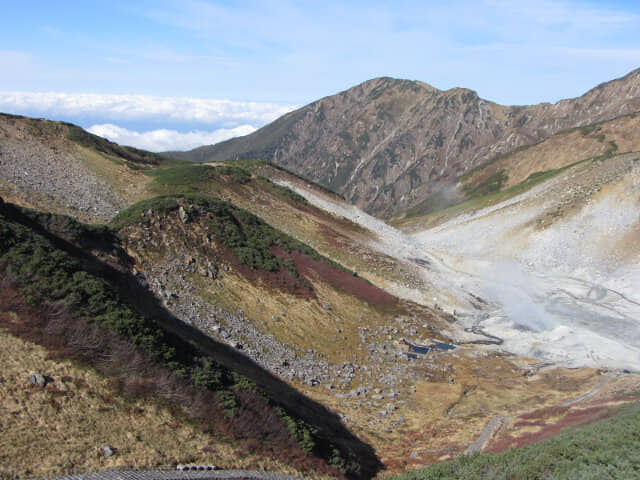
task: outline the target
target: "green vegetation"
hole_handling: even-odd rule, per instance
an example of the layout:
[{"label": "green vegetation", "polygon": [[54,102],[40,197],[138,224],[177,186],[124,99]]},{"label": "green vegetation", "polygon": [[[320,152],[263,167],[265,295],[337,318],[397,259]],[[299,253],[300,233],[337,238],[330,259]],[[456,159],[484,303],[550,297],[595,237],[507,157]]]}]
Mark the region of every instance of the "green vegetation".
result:
[{"label": "green vegetation", "polygon": [[120,212],[110,221],[114,229],[118,230],[127,225],[135,223],[148,223],[149,219],[145,212],[149,211],[154,214],[165,215],[173,211],[178,209],[179,205],[175,197],[171,196],[160,196],[150,199],[141,201]]},{"label": "green vegetation", "polygon": [[619,414],[612,418],[582,427],[567,429],[554,438],[520,448],[508,450],[497,454],[489,453],[462,456],[450,462],[442,463],[394,477],[398,480],[433,480],[437,479],[476,480],[481,479],[504,480],[534,480],[541,479],[575,480],[640,479],[640,404],[635,404],[621,409]]},{"label": "green vegetation", "polygon": [[190,197],[185,200],[204,208],[216,218],[209,222],[209,227],[214,233],[217,240],[232,250],[235,256],[243,263],[255,270],[278,271],[284,264],[282,260],[271,252],[270,247],[277,246],[289,254],[292,249],[319,259],[319,254],[304,244],[275,229],[256,216],[245,210],[238,208],[227,202],[203,197]]},{"label": "green vegetation", "polygon": [[[193,386],[216,392],[221,406],[230,418],[239,415],[240,404],[249,393],[273,410],[299,443],[302,450],[309,454],[332,456],[336,446],[329,440],[319,437],[317,430],[269,398],[249,379],[221,365],[192,342],[184,339],[168,329],[162,322],[137,310],[124,294],[128,290],[127,281],[104,265],[97,267],[98,259],[80,252],[65,239],[85,239],[101,234],[114,242],[110,248],[119,248],[115,233],[105,226],[87,226],[65,216],[46,214],[4,203],[0,199],[0,272],[17,286],[31,305],[55,305],[71,313],[73,318],[105,328],[137,346],[144,355],[155,363],[171,370],[175,376],[189,381]],[[278,244],[284,249],[292,248],[305,249],[299,242],[275,234],[273,229],[248,213],[222,201],[200,197],[189,197],[189,201],[200,206],[205,206],[221,220],[216,228],[220,236],[232,249],[237,250],[250,262],[265,262],[265,266],[269,265],[264,251],[268,244]],[[135,206],[118,220],[121,225],[136,218],[148,208],[168,212],[178,207],[177,199],[157,198]]]},{"label": "green vegetation", "polygon": [[358,147],[361,148],[366,148],[370,141],[370,137],[369,132],[365,130],[362,134],[360,134],[357,138]]},{"label": "green vegetation", "polygon": [[582,135],[586,137],[587,136],[591,134],[600,130],[600,128],[597,124],[593,124],[591,125],[580,127],[578,127]]},{"label": "green vegetation", "polygon": [[511,151],[504,154],[499,155],[493,158],[487,162],[476,167],[461,175],[457,178],[457,182],[463,182],[472,177],[476,173],[484,169],[490,165],[498,161],[512,156],[518,153],[525,151],[530,148],[542,142],[543,141],[532,144],[524,145],[518,147]]},{"label": "green vegetation", "polygon": [[508,180],[508,176],[505,172],[505,170],[500,170],[490,176],[478,185],[468,186],[464,189],[469,198],[480,197],[499,191]]},{"label": "green vegetation", "polygon": [[21,210],[23,216],[34,224],[48,232],[53,234],[68,241],[81,246],[89,243],[94,244],[109,244],[117,241],[113,231],[105,225],[99,225],[83,224],[71,217],[28,209]]},{"label": "green vegetation", "polygon": [[156,170],[150,173],[154,178],[153,179],[150,186],[153,191],[166,194],[173,193],[190,193],[203,190],[203,186],[207,187],[210,180],[218,177],[214,167],[203,165],[185,165],[166,169]]},{"label": "green vegetation", "polygon": [[185,210],[191,217],[199,206],[204,211],[198,215],[207,215],[209,229],[220,243],[230,249],[240,262],[253,269],[273,272],[279,270],[281,266],[291,270],[290,263],[281,259],[271,252],[271,248],[276,246],[288,253],[294,250],[315,258],[321,258],[315,250],[272,227],[253,214],[228,202],[202,195],[176,195],[174,196],[162,196],[140,202],[119,213],[112,221],[112,225],[119,229],[129,224],[149,221],[145,213],[150,210],[155,214],[164,215],[179,208],[180,202],[186,205]]},{"label": "green vegetation", "polygon": [[430,214],[438,211],[443,210],[460,201],[460,199],[456,194],[452,195],[444,190],[438,190],[427,197],[427,198],[405,212],[404,215],[407,218],[411,218]]},{"label": "green vegetation", "polygon": [[[425,214],[435,220],[445,218],[450,218],[467,210],[483,208],[506,200],[520,194],[566,170],[581,164],[585,164],[589,162],[599,162],[615,156],[615,152],[609,148],[604,154],[575,162],[560,168],[545,171],[535,172],[522,182],[507,189],[495,191],[484,195],[480,194],[470,197],[461,202],[443,209],[431,211]],[[406,218],[413,218],[424,214],[416,207],[406,212]]]},{"label": "green vegetation", "polygon": [[306,183],[310,184],[326,193],[339,198],[345,200],[344,196],[324,185],[315,182],[281,166],[262,160],[236,160],[226,163],[229,164],[237,165],[244,169],[254,170],[259,174],[259,169],[262,167],[270,167],[285,173],[298,179]]},{"label": "green vegetation", "polygon": [[227,166],[215,167],[198,164],[189,164],[168,168],[155,170],[149,173],[154,177],[150,186],[153,191],[160,194],[179,194],[202,193],[211,193],[219,191],[222,185],[243,185],[251,181],[251,174],[245,170],[234,166]]},{"label": "green vegetation", "polygon": [[289,188],[278,185],[266,178],[260,177],[259,179],[263,188],[282,200],[298,208],[307,208],[311,206],[305,198]]},{"label": "green vegetation", "polygon": [[[34,305],[46,302],[58,303],[89,323],[97,323],[133,342],[152,358],[168,367],[180,376],[192,378],[196,384],[215,389],[227,388],[235,383],[232,374],[213,362],[209,362],[189,344],[164,331],[155,321],[144,317],[133,309],[107,280],[96,275],[79,259],[58,246],[54,236],[47,232],[39,233],[29,225],[31,219],[43,219],[44,215],[9,205],[5,205],[0,220],[0,261],[3,269],[17,284],[25,294],[28,301]],[[72,237],[95,235],[95,227],[87,227],[71,219],[55,221],[56,226],[66,224],[71,226],[65,236]]]},{"label": "green vegetation", "polygon": [[59,122],[55,122],[42,119],[28,118],[25,117],[25,121],[28,132],[32,135],[36,137],[50,137],[58,135],[62,130],[62,126]]}]

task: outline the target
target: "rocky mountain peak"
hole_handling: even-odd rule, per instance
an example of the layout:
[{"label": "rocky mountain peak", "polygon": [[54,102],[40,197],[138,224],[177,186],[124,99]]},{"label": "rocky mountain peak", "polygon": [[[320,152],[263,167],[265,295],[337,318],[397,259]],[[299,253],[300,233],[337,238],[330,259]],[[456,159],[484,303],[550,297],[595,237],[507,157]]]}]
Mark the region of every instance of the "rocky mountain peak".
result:
[{"label": "rocky mountain peak", "polygon": [[600,85],[578,98],[527,106],[502,106],[480,98],[475,91],[459,87],[441,91],[423,82],[382,77],[370,80],[333,96],[326,97],[284,116],[250,135],[181,154],[182,158],[200,161],[258,158],[285,167],[341,193],[350,201],[377,216],[388,217],[415,206],[446,185],[453,185],[458,177],[474,168],[521,146],[539,142],[564,129],[588,125],[640,110],[640,70],[635,70],[624,77]]}]

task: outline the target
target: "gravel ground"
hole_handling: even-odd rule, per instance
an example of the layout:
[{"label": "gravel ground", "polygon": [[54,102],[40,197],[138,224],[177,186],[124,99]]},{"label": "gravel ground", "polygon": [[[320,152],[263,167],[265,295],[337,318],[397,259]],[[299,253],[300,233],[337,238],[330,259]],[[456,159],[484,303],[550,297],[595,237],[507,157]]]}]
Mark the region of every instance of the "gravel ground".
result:
[{"label": "gravel ground", "polygon": [[459,217],[435,228],[412,235],[427,248],[434,248],[452,266],[478,279],[485,297],[492,301],[492,310],[488,316],[468,318],[469,325],[481,326],[483,330],[504,340],[501,349],[570,366],[640,369],[640,292],[637,287],[640,276],[640,245],[638,239],[640,192],[640,163],[638,154],[627,154],[603,162],[575,168],[507,202]]}]

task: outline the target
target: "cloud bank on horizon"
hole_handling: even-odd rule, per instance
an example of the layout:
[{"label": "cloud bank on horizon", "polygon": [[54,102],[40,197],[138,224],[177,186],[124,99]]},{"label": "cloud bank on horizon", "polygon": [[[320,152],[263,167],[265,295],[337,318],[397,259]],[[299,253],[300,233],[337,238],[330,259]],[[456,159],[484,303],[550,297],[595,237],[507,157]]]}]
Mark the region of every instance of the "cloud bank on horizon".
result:
[{"label": "cloud bank on horizon", "polygon": [[133,146],[138,148],[156,152],[170,151],[189,150],[204,145],[214,144],[234,137],[246,135],[257,129],[249,125],[243,125],[229,129],[222,128],[214,131],[193,131],[185,133],[167,129],[160,129],[144,132],[133,131],[111,124],[93,125],[87,129],[91,133],[104,137],[119,144]]},{"label": "cloud bank on horizon", "polygon": [[246,135],[294,109],[295,105],[260,102],[244,102],[186,97],[163,97],[144,95],[112,95],[90,94],[10,92],[0,92],[0,111],[67,121],[79,124],[90,132],[118,143],[152,151],[187,150],[203,145],[216,143],[237,136]]},{"label": "cloud bank on horizon", "polygon": [[369,0],[310,2],[287,0],[139,0],[51,1],[35,0],[4,4],[0,21],[0,92],[4,92],[0,110],[69,121],[150,149],[190,148],[199,136],[204,142],[262,126],[292,108],[348,88],[374,77],[385,76],[421,80],[443,90],[459,86],[476,90],[481,97],[503,104],[527,104],[578,96],[599,83],[619,77],[640,66],[640,2],[633,0],[462,0],[443,2]]}]

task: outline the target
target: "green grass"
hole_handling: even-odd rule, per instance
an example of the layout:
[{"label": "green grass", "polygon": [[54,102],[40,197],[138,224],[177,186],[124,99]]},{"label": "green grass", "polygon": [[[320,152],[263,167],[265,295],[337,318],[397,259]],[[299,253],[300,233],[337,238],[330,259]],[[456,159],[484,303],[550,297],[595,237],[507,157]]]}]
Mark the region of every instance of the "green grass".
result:
[{"label": "green grass", "polygon": [[490,176],[478,185],[470,186],[464,190],[469,198],[479,197],[487,195],[501,190],[502,186],[507,182],[508,176],[505,172],[505,170],[500,170]]},{"label": "green grass", "polygon": [[[436,219],[441,218],[451,218],[465,211],[478,209],[499,203],[525,192],[535,186],[546,181],[564,171],[581,164],[603,161],[617,155],[612,145],[604,154],[575,162],[560,168],[537,172],[532,173],[529,177],[522,182],[507,189],[495,191],[485,194],[480,193],[454,205],[438,210],[432,210],[426,214],[420,213],[420,209],[416,207],[407,211],[405,218],[410,219],[423,215],[428,218]],[[487,189],[496,184],[499,179],[492,179],[490,177],[484,183],[488,183]]]},{"label": "green grass", "polygon": [[455,180],[458,182],[464,182],[477,172],[482,170],[494,163],[498,161],[512,156],[518,153],[525,151],[534,146],[542,142],[525,145],[520,146],[511,151],[504,154],[499,155],[493,158],[487,162],[480,165],[472,169],[460,176]]},{"label": "green grass", "polygon": [[218,192],[223,185],[242,185],[248,183],[251,179],[251,174],[244,169],[233,166],[214,167],[200,164],[188,164],[174,167],[154,170],[148,173],[154,177],[150,184],[151,190],[158,194],[176,194],[209,193]]},{"label": "green grass", "polygon": [[481,479],[504,480],[536,480],[541,479],[576,480],[640,479],[640,404],[637,403],[620,409],[620,413],[614,417],[590,425],[566,429],[554,438],[520,448],[508,450],[497,454],[489,453],[462,456],[452,461],[433,465],[429,467],[404,474],[393,478],[399,480],[477,480]]},{"label": "green grass", "polygon": [[[222,388],[233,384],[231,374],[213,362],[208,370],[203,372],[203,360],[192,347],[164,331],[154,320],[146,318],[134,310],[107,280],[94,274],[84,265],[83,261],[56,245],[46,232],[58,238],[73,238],[94,236],[96,227],[87,226],[62,215],[56,222],[38,223],[50,216],[7,204],[3,206],[3,213],[0,217],[0,261],[5,272],[14,279],[32,304],[47,302],[60,303],[87,322],[101,325],[133,342],[150,356],[181,375],[193,378],[196,384],[214,388]],[[46,225],[66,225],[70,227],[63,233],[58,229],[50,231]],[[198,380],[206,377],[210,380],[206,382]]]},{"label": "green grass", "polygon": [[286,187],[275,184],[270,180],[264,177],[260,177],[261,187],[281,200],[297,208],[306,208],[310,207],[309,202],[303,197],[294,191]]}]

